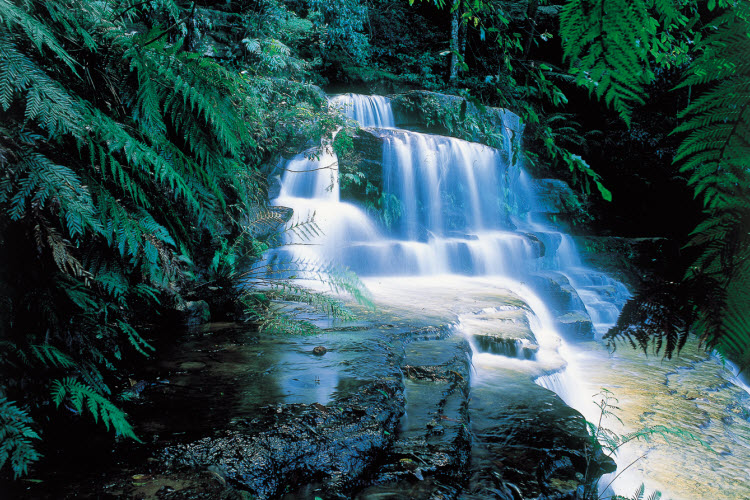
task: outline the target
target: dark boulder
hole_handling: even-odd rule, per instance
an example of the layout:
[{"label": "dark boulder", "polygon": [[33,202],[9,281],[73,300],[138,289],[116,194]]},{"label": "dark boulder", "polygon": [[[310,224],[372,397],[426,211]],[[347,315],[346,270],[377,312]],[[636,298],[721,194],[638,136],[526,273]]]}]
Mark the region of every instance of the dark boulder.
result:
[{"label": "dark boulder", "polygon": [[327,498],[349,498],[348,492],[359,485],[374,462],[392,445],[399,419],[403,411],[403,387],[398,380],[381,380],[365,387],[359,392],[332,405],[281,405],[266,408],[264,414],[246,423],[239,429],[221,432],[217,437],[207,437],[191,443],[172,446],[162,452],[161,457],[171,468],[187,467],[200,470],[212,467],[219,469],[229,483],[249,492],[257,499],[274,498],[286,493],[288,485],[320,484]]}]

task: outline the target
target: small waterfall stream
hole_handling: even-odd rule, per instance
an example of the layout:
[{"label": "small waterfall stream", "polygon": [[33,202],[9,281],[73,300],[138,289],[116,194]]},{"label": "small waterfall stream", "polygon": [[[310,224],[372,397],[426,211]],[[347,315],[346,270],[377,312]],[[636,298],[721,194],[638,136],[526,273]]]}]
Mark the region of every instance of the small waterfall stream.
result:
[{"label": "small waterfall stream", "polygon": [[[522,134],[518,118],[507,111],[503,117],[506,145],[505,151],[453,138],[398,129],[387,97],[348,94],[331,97],[330,102],[382,141],[382,192],[399,201],[395,211],[401,215],[388,227],[380,224],[357,205],[340,200],[337,159],[331,150],[305,152],[285,163],[279,196],[271,203],[293,209],[297,221],[313,217],[323,236],[311,241],[290,236],[289,245],[270,258],[322,262],[333,261],[373,280],[395,276],[439,278],[446,288],[473,277],[491,278],[493,284],[509,290],[526,304],[525,313],[532,336],[503,343],[478,337],[477,321],[492,317],[496,310],[470,311],[457,316],[455,326],[471,340],[478,379],[491,380],[494,367],[512,368],[526,374],[540,385],[557,393],[567,404],[583,413],[587,419],[597,421],[598,411],[591,397],[598,389],[591,385],[588,353],[565,339],[594,339],[614,323],[629,293],[624,285],[606,274],[583,266],[571,236],[534,216],[543,210],[533,188],[534,181],[520,164],[511,162],[512,140]],[[643,478],[635,467],[617,480],[616,492],[630,495]],[[622,468],[629,463],[629,456],[618,460]],[[595,362],[604,362],[601,347]]]}]

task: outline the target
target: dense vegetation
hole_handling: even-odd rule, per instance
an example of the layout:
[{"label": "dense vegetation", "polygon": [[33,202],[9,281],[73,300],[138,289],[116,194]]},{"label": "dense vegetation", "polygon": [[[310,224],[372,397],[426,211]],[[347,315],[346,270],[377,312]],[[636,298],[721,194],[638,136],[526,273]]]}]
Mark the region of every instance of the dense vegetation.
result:
[{"label": "dense vegetation", "polygon": [[[282,216],[265,209],[265,190],[258,168],[300,133],[323,135],[334,125],[325,114],[325,100],[307,86],[284,77],[303,73],[303,63],[289,56],[289,46],[269,35],[284,31],[287,43],[295,43],[296,30],[311,27],[271,2],[251,17],[223,11],[213,17],[227,19],[229,57],[218,60],[207,56],[202,34],[208,11],[169,2],[1,2],[3,30],[0,39],[0,104],[3,114],[0,142],[2,227],[2,349],[0,353],[3,372],[0,463],[8,462],[17,477],[38,457],[32,440],[38,438],[30,414],[36,421],[87,414],[119,435],[136,438],[123,412],[115,404],[115,389],[123,379],[123,364],[153,352],[152,340],[141,327],[154,319],[157,313],[181,308],[194,290],[206,285],[232,292],[231,276],[240,259],[254,260],[269,246],[262,238]],[[50,418],[50,401],[65,412]]]},{"label": "dense vegetation", "polygon": [[[748,237],[748,115],[750,2],[575,0],[565,2],[354,0],[251,0],[221,3],[172,1],[0,0],[0,252],[3,264],[0,273],[0,466],[19,477],[39,458],[38,440],[45,421],[93,418],[123,436],[136,438],[117,399],[129,366],[150,355],[158,338],[149,327],[195,298],[213,299],[212,310],[232,309],[238,273],[279,240],[273,235],[289,216],[266,207],[265,174],[282,153],[298,151],[309,137],[329,136],[344,120],[329,109],[319,88],[382,91],[422,88],[463,95],[477,106],[505,106],[520,114],[527,127],[525,154],[529,168],[564,178],[579,187],[599,223],[625,233],[665,234],[689,245],[673,271],[630,303],[613,337],[624,335],[645,348],[654,338],[669,356],[693,330],[709,345],[746,364],[750,345]],[[244,305],[253,320],[279,328],[279,315],[269,319],[267,295],[248,294]],[[344,315],[338,304],[282,283],[280,291]],[[692,223],[691,190],[703,205],[703,221],[688,235]],[[356,292],[356,281],[338,274],[333,280]],[[288,230],[315,230],[302,222]],[[599,107],[588,105],[589,95],[602,101]]]}]

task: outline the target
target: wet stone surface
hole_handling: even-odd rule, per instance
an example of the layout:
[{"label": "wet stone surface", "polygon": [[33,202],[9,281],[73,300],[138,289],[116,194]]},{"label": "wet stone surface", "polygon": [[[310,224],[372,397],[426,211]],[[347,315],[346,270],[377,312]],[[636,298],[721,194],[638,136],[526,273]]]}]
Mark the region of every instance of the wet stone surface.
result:
[{"label": "wet stone surface", "polygon": [[249,421],[236,424],[236,429],[190,443],[169,447],[159,455],[166,466],[172,468],[188,467],[200,470],[214,467],[226,477],[227,482],[250,493],[254,498],[275,498],[287,492],[290,485],[320,483],[322,493],[328,498],[347,498],[347,492],[360,485],[367,472],[389,446],[393,440],[403,406],[403,387],[400,380],[383,380],[364,387],[354,395],[344,398],[329,406],[296,404],[265,408],[263,414]]},{"label": "wet stone surface", "polygon": [[[367,499],[388,498],[452,498],[456,496],[465,471],[470,451],[470,436],[468,415],[469,373],[470,348],[465,339],[457,336],[416,341],[406,346],[403,367],[406,402],[405,411],[401,419],[398,436],[388,457],[380,466],[371,481],[372,485],[359,493],[357,498]],[[427,483],[415,487],[416,482]]]},{"label": "wet stone surface", "polygon": [[502,308],[490,308],[462,318],[462,324],[472,329],[474,341],[479,352],[487,353],[522,359],[534,359],[539,349],[536,337],[531,330],[526,308],[521,307],[507,306]]},{"label": "wet stone surface", "polygon": [[555,316],[555,325],[560,334],[568,340],[585,340],[594,338],[594,326],[585,306],[575,289],[565,275],[557,272],[546,271],[535,274],[529,278],[530,286],[539,294],[547,299],[547,304]]},{"label": "wet stone surface", "polygon": [[[234,498],[415,499],[501,498],[497,492],[505,492],[505,498],[560,498],[576,489],[585,470],[583,428],[581,416],[563,405],[554,394],[535,385],[525,373],[507,377],[503,388],[477,380],[468,341],[451,327],[412,327],[396,324],[352,326],[309,337],[263,337],[233,324],[212,324],[197,330],[167,353],[128,390],[133,394],[127,409],[150,453],[86,477],[62,475],[58,498]],[[317,346],[325,346],[325,356],[313,353]],[[504,309],[512,312],[517,303]]]},{"label": "wet stone surface", "polygon": [[[585,451],[586,433],[582,418],[550,392],[535,385],[527,375],[515,373],[486,385],[472,372],[471,349],[466,339],[446,327],[407,328],[386,326],[281,342],[291,360],[268,355],[290,369],[294,365],[296,377],[285,374],[286,382],[308,378],[313,369],[336,371],[327,393],[314,383],[307,401],[302,401],[306,388],[286,384],[286,400],[262,406],[244,417],[235,410],[228,423],[200,438],[172,439],[155,455],[162,471],[179,473],[212,470],[225,479],[227,487],[250,494],[254,498],[299,498],[308,497],[373,499],[396,498],[493,498],[503,491],[506,498],[566,498],[575,493],[586,470]],[[482,313],[520,319],[516,306]],[[283,374],[281,366],[266,366],[264,373]],[[313,355],[314,346],[326,345],[326,356]],[[295,353],[302,353],[311,364],[305,365]],[[201,373],[212,373],[210,363]],[[254,353],[262,341],[250,348]]]},{"label": "wet stone surface", "polygon": [[480,381],[473,386],[469,412],[473,434],[471,461],[468,485],[459,498],[466,499],[499,498],[575,498],[576,491],[583,482],[587,467],[586,452],[588,442],[584,419],[575,411],[568,407],[553,393],[525,380],[509,376],[506,386],[487,385]]}]

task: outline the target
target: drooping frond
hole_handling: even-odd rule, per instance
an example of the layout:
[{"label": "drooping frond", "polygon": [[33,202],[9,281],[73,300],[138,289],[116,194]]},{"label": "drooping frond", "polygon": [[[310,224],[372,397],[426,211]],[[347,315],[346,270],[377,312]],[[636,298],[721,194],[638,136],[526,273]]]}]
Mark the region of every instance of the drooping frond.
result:
[{"label": "drooping frond", "polygon": [[572,73],[576,76],[576,81],[611,106],[629,123],[632,105],[644,103],[645,87],[653,79],[648,60],[651,41],[656,32],[656,21],[649,15],[647,2],[642,0],[572,0],[567,3],[560,17],[562,39],[565,57],[570,60]]},{"label": "drooping frond", "polygon": [[66,378],[61,380],[55,380],[52,384],[52,399],[57,407],[64,402],[69,403],[75,411],[81,414],[87,409],[97,423],[101,417],[102,422],[109,431],[110,425],[115,433],[139,441],[123,412],[108,400],[86,385],[71,378]]},{"label": "drooping frond", "polygon": [[25,110],[24,117],[26,122],[37,121],[49,137],[59,134],[79,132],[80,107],[74,98],[57,81],[52,78],[32,59],[18,50],[13,39],[6,34],[0,34],[0,52],[4,55],[0,60],[0,107],[4,111],[8,111],[11,105],[17,97],[22,96],[25,100]]},{"label": "drooping frond", "polygon": [[[71,70],[75,70],[75,60],[63,47],[55,35],[46,24],[35,17],[24,9],[7,0],[0,0],[0,23],[4,24],[8,30],[20,29],[41,53],[46,48],[67,65]],[[30,5],[29,1],[26,5]]]},{"label": "drooping frond", "polygon": [[676,152],[675,160],[681,164],[681,171],[690,173],[690,184],[694,186],[696,196],[702,196],[706,208],[719,208],[730,202],[729,198],[744,194],[749,179],[750,157],[750,63],[747,58],[750,48],[750,38],[748,32],[750,25],[750,3],[742,1],[715,20],[716,31],[707,37],[698,48],[700,55],[693,61],[681,86],[708,85],[708,89],[690,104],[681,114],[683,121],[673,132],[687,135]]},{"label": "drooping frond", "polygon": [[734,3],[713,21],[714,31],[697,46],[698,56],[691,64],[681,86],[701,86],[707,89],[681,113],[682,122],[674,132],[687,135],[676,152],[675,161],[681,164],[681,171],[688,173],[696,196],[702,199],[705,207],[705,219],[695,228],[687,247],[698,254],[684,277],[693,290],[704,290],[691,305],[694,330],[706,345],[739,362],[743,368],[748,366],[750,349],[750,294],[748,286],[750,282],[750,155],[750,63],[747,58],[750,48],[750,2],[739,1]]},{"label": "drooping frond", "polygon": [[675,283],[665,283],[641,291],[629,299],[623,307],[616,324],[605,336],[611,348],[616,349],[618,340],[628,342],[633,348],[639,348],[646,353],[651,344],[657,353],[664,347],[664,354],[667,358],[671,358],[673,352],[680,350],[686,342],[689,332],[685,318],[685,300],[684,291]]},{"label": "drooping frond", "polygon": [[[130,354],[150,355],[156,345],[153,333],[144,326],[154,308],[169,308],[195,289],[207,290],[206,284],[221,280],[221,291],[234,290],[240,264],[257,262],[291,214],[289,210],[266,207],[266,186],[258,167],[280,153],[301,130],[334,130],[335,122],[322,120],[326,100],[311,85],[287,79],[304,75],[307,66],[293,55],[294,45],[313,23],[296,17],[278,2],[268,2],[287,15],[281,24],[295,32],[283,33],[262,23],[231,26],[223,60],[208,56],[212,42],[195,21],[203,16],[218,16],[222,23],[261,18],[255,13],[238,13],[234,5],[211,10],[170,0],[94,2],[75,0],[0,0],[0,230],[0,252],[15,262],[0,274],[1,379],[8,379],[8,398],[27,403],[31,416],[49,401],[23,392],[18,378],[46,388],[53,379],[52,395],[55,403],[80,414],[87,412],[121,435],[135,437],[122,412],[108,401],[109,385],[117,382],[119,364]],[[320,310],[346,315],[334,298],[308,299]],[[316,230],[313,223],[288,226],[289,233],[310,234]],[[23,460],[9,460],[17,475],[24,472]],[[305,298],[305,291],[287,289],[284,295]],[[334,281],[345,288],[354,283],[342,276]],[[9,444],[3,451],[31,449]],[[261,62],[242,72],[238,65]]]}]

